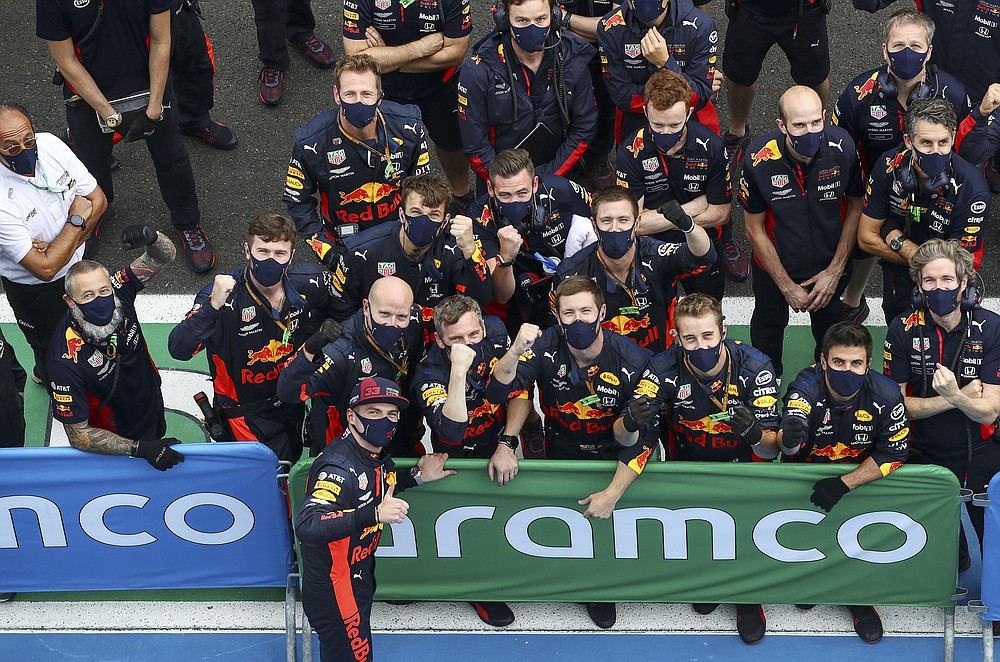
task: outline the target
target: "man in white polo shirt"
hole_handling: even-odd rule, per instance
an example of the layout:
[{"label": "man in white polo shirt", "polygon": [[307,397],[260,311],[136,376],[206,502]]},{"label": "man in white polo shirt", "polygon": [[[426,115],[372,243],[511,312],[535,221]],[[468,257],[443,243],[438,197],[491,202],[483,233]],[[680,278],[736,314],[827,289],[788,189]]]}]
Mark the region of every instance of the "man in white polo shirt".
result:
[{"label": "man in white polo shirt", "polygon": [[0,252],[0,275],[5,293],[21,329],[35,356],[34,382],[47,384],[46,351],[53,331],[65,313],[63,278],[69,267],[83,258],[84,244],[95,224],[91,219],[100,219],[107,207],[106,197],[94,178],[70,149],[57,137],[48,133],[35,134],[29,113],[18,104],[0,102]]}]

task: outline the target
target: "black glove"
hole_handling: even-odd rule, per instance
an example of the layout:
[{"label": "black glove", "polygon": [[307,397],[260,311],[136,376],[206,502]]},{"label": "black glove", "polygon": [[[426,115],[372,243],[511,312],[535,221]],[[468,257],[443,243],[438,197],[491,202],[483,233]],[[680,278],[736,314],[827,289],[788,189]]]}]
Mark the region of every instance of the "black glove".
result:
[{"label": "black glove", "polygon": [[157,241],[158,236],[156,231],[142,224],[132,224],[127,226],[122,230],[121,241],[124,248],[129,249],[133,249],[153,244]]},{"label": "black glove", "polygon": [[157,124],[160,120],[150,119],[144,110],[136,114],[138,115],[131,123],[124,138],[124,142],[128,143],[138,140],[143,140],[154,132]]},{"label": "black glove", "polygon": [[786,416],[781,423],[781,428],[782,433],[780,445],[786,454],[802,444],[806,441],[808,427],[806,419],[796,416]]},{"label": "black glove", "polygon": [[134,440],[130,457],[142,457],[152,466],[161,471],[165,471],[184,461],[184,456],[172,448],[171,445],[182,443],[177,438],[165,438],[160,440]]},{"label": "black glove", "polygon": [[695,224],[692,218],[684,211],[679,203],[675,200],[671,200],[659,207],[658,211],[668,220],[680,230],[686,233],[690,233],[694,228]]},{"label": "black glove", "polygon": [[304,343],[303,348],[307,353],[315,355],[320,353],[325,345],[338,339],[343,333],[343,328],[341,324],[331,319],[327,319],[315,333]]},{"label": "black glove", "polygon": [[629,403],[622,415],[622,423],[625,429],[630,432],[635,432],[648,423],[652,417],[652,411],[655,403],[647,396],[643,395]]},{"label": "black glove", "polygon": [[746,406],[740,406],[734,409],[730,425],[736,435],[742,437],[746,443],[752,445],[756,444],[760,441],[763,430],[759,425],[755,416]]},{"label": "black glove", "polygon": [[810,499],[813,504],[818,507],[829,513],[832,509],[846,493],[850,491],[848,487],[840,477],[830,477],[816,482],[813,487],[813,493]]}]

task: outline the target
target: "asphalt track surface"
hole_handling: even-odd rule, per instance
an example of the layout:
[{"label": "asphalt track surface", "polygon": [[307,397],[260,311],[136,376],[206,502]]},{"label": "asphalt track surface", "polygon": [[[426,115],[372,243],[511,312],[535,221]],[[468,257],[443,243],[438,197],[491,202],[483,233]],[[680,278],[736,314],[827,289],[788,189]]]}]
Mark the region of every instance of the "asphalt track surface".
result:
[{"label": "asphalt track surface", "polygon": [[[241,137],[237,150],[223,153],[193,139],[187,139],[196,178],[203,222],[218,252],[217,272],[225,271],[244,259],[242,247],[247,222],[262,211],[285,211],[280,198],[291,145],[290,132],[332,105],[331,73],[312,67],[300,53],[292,51],[285,104],[266,108],[257,97],[259,63],[250,1],[203,0],[204,27],[215,45],[217,67],[214,117],[230,125]],[[28,0],[0,0],[0,98],[21,101],[35,115],[36,129],[54,132],[66,125],[60,91],[50,83],[53,67],[45,43],[35,37],[34,1]],[[831,97],[835,99],[853,75],[881,63],[881,24],[890,12],[874,15],[854,10],[849,0],[838,0],[829,19],[832,64]],[[126,224],[141,222],[169,232],[169,218],[156,187],[151,161],[142,144],[118,145],[114,153],[123,166],[115,175],[116,217],[106,236],[115,237]],[[765,62],[750,123],[758,135],[774,126],[777,98],[792,83],[784,54],[775,46]],[[342,2],[314,0],[318,34],[330,42],[339,56],[341,52]],[[195,293],[211,276],[193,274],[181,262],[162,273],[153,288],[154,292]],[[998,256],[992,245],[996,241],[998,212],[994,204],[982,272],[988,284],[998,271]],[[474,43],[492,27],[488,0],[473,0]],[[128,261],[116,241],[105,241],[97,257],[111,267]],[[707,7],[723,33],[727,24],[722,0],[714,0]],[[734,204],[736,235],[746,247],[741,210]],[[728,125],[728,107],[723,90],[717,104],[723,128]],[[740,285],[728,284],[727,295],[750,295],[750,282]],[[877,269],[869,285],[869,294],[880,294],[880,276]],[[310,251],[300,242],[299,258],[311,260]],[[905,0],[898,6],[912,6]]]}]

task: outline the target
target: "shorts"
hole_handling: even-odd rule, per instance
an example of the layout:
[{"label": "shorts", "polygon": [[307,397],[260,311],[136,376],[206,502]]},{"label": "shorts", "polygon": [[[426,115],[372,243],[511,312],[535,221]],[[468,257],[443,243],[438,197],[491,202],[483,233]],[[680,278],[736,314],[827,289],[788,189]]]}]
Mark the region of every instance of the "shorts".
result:
[{"label": "shorts", "polygon": [[423,123],[432,142],[440,149],[446,151],[458,151],[463,150],[463,144],[461,138],[457,112],[458,102],[458,93],[457,86],[459,77],[457,69],[453,75],[436,90],[434,94],[418,99],[391,99],[399,103],[417,105],[420,109]]},{"label": "shorts", "polygon": [[816,87],[828,78],[830,71],[829,47],[826,15],[819,9],[808,11],[796,22],[794,15],[784,18],[758,16],[741,6],[728,26],[723,59],[723,71],[727,79],[738,85],[751,86],[757,81],[766,55],[774,44],[778,44],[785,54],[791,66],[791,75],[796,84]]}]

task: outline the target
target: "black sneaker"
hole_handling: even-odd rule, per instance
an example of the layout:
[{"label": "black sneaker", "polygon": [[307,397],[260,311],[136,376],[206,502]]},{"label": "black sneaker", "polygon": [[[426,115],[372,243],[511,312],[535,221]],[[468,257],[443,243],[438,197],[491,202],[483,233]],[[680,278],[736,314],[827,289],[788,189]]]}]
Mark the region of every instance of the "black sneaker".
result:
[{"label": "black sneaker", "polygon": [[230,150],[235,148],[238,143],[238,138],[234,132],[227,126],[215,120],[209,119],[208,123],[205,127],[195,128],[180,127],[180,132],[185,135],[196,137],[212,147],[223,150]]},{"label": "black sneaker", "polygon": [[736,605],[737,617],[737,628],[740,638],[747,644],[754,644],[763,639],[766,631],[766,620],[761,605]]},{"label": "black sneaker", "polygon": [[183,249],[191,270],[197,273],[203,273],[211,270],[215,263],[216,255],[213,246],[201,226],[196,226],[189,229],[177,230]]},{"label": "black sneaker", "polygon": [[336,62],[336,57],[331,47],[325,42],[311,32],[306,39],[302,41],[291,42],[299,48],[314,65],[322,69],[327,69],[333,67]]},{"label": "black sneaker", "polygon": [[522,428],[520,439],[525,459],[544,459],[546,454],[544,433],[540,419],[536,424],[525,424]]},{"label": "black sneaker", "polygon": [[266,66],[261,69],[259,80],[259,96],[262,102],[266,105],[279,105],[284,101],[285,93],[284,82],[285,72],[273,67]]},{"label": "black sneaker", "polygon": [[723,259],[724,271],[727,278],[736,283],[740,283],[746,281],[750,275],[750,265],[748,257],[737,242],[734,240],[720,244]]},{"label": "black sneaker", "polygon": [[514,622],[515,617],[512,611],[506,603],[502,602],[470,602],[469,604],[473,607],[482,621],[487,624],[496,627],[504,627]]},{"label": "black sneaker", "polygon": [[712,613],[719,605],[718,603],[693,603],[692,606],[694,610],[698,613],[702,615],[707,615]]},{"label": "black sneaker", "polygon": [[866,299],[863,295],[860,304],[856,307],[850,307],[845,303],[843,305],[845,314],[849,320],[856,324],[863,324],[865,320],[869,317],[870,312],[870,308]]},{"label": "black sneaker", "polygon": [[853,618],[854,628],[859,637],[868,643],[876,643],[883,637],[883,628],[881,620],[876,610],[870,606],[848,606]]},{"label": "black sneaker", "polygon": [[597,191],[604,190],[616,184],[616,172],[610,160],[605,159],[593,166],[587,166],[586,172],[593,190]]},{"label": "black sneaker", "polygon": [[742,157],[743,152],[749,145],[752,139],[752,134],[749,125],[746,125],[745,132],[742,136],[737,136],[727,131],[724,135],[724,145],[727,162],[731,173],[733,172],[735,165]]},{"label": "black sneaker", "polygon": [[8,602],[13,601],[17,593],[12,592],[6,592],[4,593],[0,593],[0,603]]},{"label": "black sneaker", "polygon": [[615,603],[596,603],[592,602],[586,604],[587,612],[594,624],[603,629],[608,629],[614,626],[616,622],[616,607]]}]

